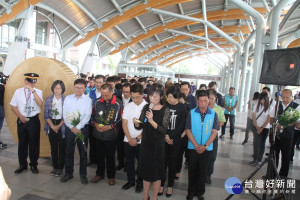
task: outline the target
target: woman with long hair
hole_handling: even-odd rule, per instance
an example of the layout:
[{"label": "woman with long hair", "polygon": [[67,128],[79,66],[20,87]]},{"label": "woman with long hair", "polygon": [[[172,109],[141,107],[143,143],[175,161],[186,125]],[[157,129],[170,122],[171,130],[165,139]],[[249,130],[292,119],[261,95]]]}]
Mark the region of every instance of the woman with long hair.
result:
[{"label": "woman with long hair", "polygon": [[51,154],[53,170],[50,173],[50,175],[55,176],[61,176],[64,167],[66,146],[65,139],[65,126],[64,121],[62,117],[63,105],[65,97],[64,93],[65,91],[65,87],[64,82],[60,80],[55,80],[51,87],[52,95],[46,98],[44,109],[44,114],[45,124],[44,131],[48,134],[51,148]]},{"label": "woman with long hair", "polygon": [[252,165],[259,165],[261,162],[264,154],[265,148],[265,142],[268,135],[271,127],[270,122],[270,115],[273,110],[273,106],[270,106],[269,98],[267,93],[264,92],[260,94],[260,96],[257,105],[253,107],[253,111],[252,118],[254,127],[255,125],[254,134],[254,142],[253,149],[254,153],[253,157],[255,159],[249,163]]},{"label": "woman with long hair", "polygon": [[156,200],[161,184],[161,180],[165,178],[165,135],[167,132],[169,121],[170,112],[168,107],[163,105],[165,95],[163,85],[153,84],[150,88],[148,93],[150,104],[145,105],[138,121],[136,118],[133,119],[136,129],[143,129],[142,134],[142,140],[141,144],[138,174],[143,180],[144,195],[143,200],[150,199],[149,194],[151,183],[153,184],[153,193],[152,200]]}]

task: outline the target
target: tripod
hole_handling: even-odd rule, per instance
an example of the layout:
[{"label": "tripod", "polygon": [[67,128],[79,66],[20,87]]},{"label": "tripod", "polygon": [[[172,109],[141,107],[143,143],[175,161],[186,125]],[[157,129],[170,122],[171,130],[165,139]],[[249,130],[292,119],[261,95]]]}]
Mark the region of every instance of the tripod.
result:
[{"label": "tripod", "polygon": [[[273,178],[280,179],[280,177],[277,170],[274,159],[275,142],[276,132],[277,134],[278,119],[277,121],[279,102],[279,91],[281,90],[281,86],[278,86],[278,92],[277,97],[275,111],[275,115],[272,130],[274,130],[270,133],[269,137],[271,137],[271,145],[269,153],[267,154],[267,158],[252,172],[250,174],[242,183],[243,187],[245,187],[245,185],[246,181],[251,179],[263,166],[267,164],[266,180],[271,179]],[[262,200],[266,200],[267,190],[267,184],[265,180]],[[247,188],[250,192],[256,199],[261,200],[261,198],[254,193],[251,189]],[[283,197],[279,197],[274,199],[283,199],[287,200],[286,196],[287,195],[283,194]],[[232,198],[235,194],[231,194],[224,200],[228,200]],[[274,173],[275,173],[275,177],[274,177]]]}]

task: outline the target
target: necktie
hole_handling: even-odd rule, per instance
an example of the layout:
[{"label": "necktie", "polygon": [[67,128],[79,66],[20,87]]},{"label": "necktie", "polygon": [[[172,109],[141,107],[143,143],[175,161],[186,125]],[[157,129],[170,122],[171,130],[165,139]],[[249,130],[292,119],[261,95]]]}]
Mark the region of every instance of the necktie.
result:
[{"label": "necktie", "polygon": [[30,97],[31,93],[29,89],[27,90],[26,91],[26,103],[27,111],[26,109],[27,113],[26,111],[27,117],[30,117],[31,111],[31,98]]}]

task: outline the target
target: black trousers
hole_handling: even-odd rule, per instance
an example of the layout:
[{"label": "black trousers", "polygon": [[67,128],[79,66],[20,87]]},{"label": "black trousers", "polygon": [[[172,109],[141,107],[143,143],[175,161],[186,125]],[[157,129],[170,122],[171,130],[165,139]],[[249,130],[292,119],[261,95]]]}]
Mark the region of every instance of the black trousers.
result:
[{"label": "black trousers", "polygon": [[[66,147],[65,166],[65,173],[70,176],[73,176],[74,168],[74,160],[75,146],[77,142],[77,146],[80,157],[80,163],[79,172],[80,176],[86,176],[87,174],[87,153],[81,140],[79,139],[75,142],[76,135],[67,127],[66,130]],[[86,146],[87,149],[88,147],[88,133],[87,126],[86,126],[80,130],[83,135],[85,136],[84,138],[84,142]]]},{"label": "black trousers", "polygon": [[230,127],[230,136],[233,136],[234,135],[235,121],[235,115],[225,114],[225,117],[226,121],[224,122],[224,126],[222,126],[222,135],[226,135],[225,134],[226,127],[228,120],[229,117]]},{"label": "black trousers", "polygon": [[189,158],[188,179],[188,196],[201,195],[205,194],[205,180],[206,180],[208,164],[212,151],[205,151],[201,154],[199,154],[193,149],[188,149]]},{"label": "black trousers", "polygon": [[281,151],[281,168],[279,172],[280,177],[281,176],[288,177],[289,167],[290,156],[292,143],[293,138],[288,137],[280,136],[280,138],[276,137],[275,142],[275,157],[276,167],[278,167],[279,159],[279,154]]},{"label": "black trousers", "polygon": [[[176,173],[176,165],[178,161],[178,157],[180,149],[180,144],[181,146],[180,140],[178,141],[174,141],[172,145],[165,143],[165,148],[166,154],[165,152],[166,173],[166,175],[168,170],[168,187],[173,187],[174,185],[174,181]],[[165,179],[161,180],[161,186],[163,187],[165,183]]]},{"label": "black trousers", "polygon": [[36,167],[38,164],[39,153],[40,147],[40,121],[38,117],[38,115],[34,116],[36,117],[31,117],[28,122],[24,123],[18,118],[17,121],[17,130],[19,143],[18,144],[18,153],[19,165],[23,167],[27,167],[28,163],[27,164],[28,150],[29,148],[29,157],[30,161],[29,165],[32,167]]},{"label": "black trousers", "polygon": [[293,159],[295,152],[295,147],[297,143],[297,142],[300,138],[300,130],[294,130],[294,135],[292,143],[291,152],[290,161],[293,161]]},{"label": "black trousers", "polygon": [[96,174],[99,176],[104,177],[105,169],[106,167],[107,177],[110,179],[115,178],[116,171],[115,162],[116,142],[116,140],[104,140],[96,139],[97,159],[97,167]]},{"label": "black trousers", "polygon": [[93,135],[93,126],[89,124],[88,126],[89,138],[89,160],[91,163],[95,163],[97,162],[97,158],[96,153],[97,155],[96,146],[96,139]]},{"label": "black trousers", "polygon": [[[66,149],[66,145],[65,138],[63,138],[62,133],[60,128],[58,131],[58,133],[54,132],[50,127],[50,130],[49,135],[48,135],[51,148],[51,151],[52,165],[54,169],[64,169],[65,157]],[[60,120],[56,120],[56,124],[58,124],[62,121]],[[54,122],[54,120],[51,121]]]},{"label": "black trousers", "polygon": [[217,136],[213,142],[213,150],[210,152],[212,152],[209,160],[208,167],[207,176],[210,177],[211,177],[212,173],[213,175],[214,169],[214,164],[216,160],[218,149],[218,138]]},{"label": "black trousers", "polygon": [[124,143],[124,133],[122,129],[123,128],[120,128],[117,138],[116,142],[117,152],[118,165],[123,166],[124,166],[125,160]]},{"label": "black trousers", "polygon": [[[126,165],[127,176],[128,182],[133,183],[135,183],[135,176],[137,175],[138,167],[137,165],[137,169],[135,169],[135,158],[138,162],[139,160],[140,152],[140,148],[141,144],[137,144],[137,146],[130,146],[128,142],[124,142],[124,149],[126,157]],[[137,176],[136,183],[141,185],[142,183],[142,179],[138,177]]]},{"label": "black trousers", "polygon": [[183,158],[184,152],[187,152],[185,153],[186,157],[186,161],[188,162],[188,155],[187,151],[188,139],[186,135],[182,138],[181,137],[180,143],[180,147],[179,151],[178,158],[176,165],[176,173],[180,173],[182,168]]}]

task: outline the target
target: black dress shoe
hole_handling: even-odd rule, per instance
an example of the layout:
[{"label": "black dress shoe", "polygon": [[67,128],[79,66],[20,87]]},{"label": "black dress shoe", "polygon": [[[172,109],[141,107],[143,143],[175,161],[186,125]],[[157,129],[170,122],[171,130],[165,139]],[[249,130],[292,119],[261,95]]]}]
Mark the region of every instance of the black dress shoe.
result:
[{"label": "black dress shoe", "polygon": [[205,200],[205,198],[201,195],[196,195],[198,196],[198,200]]},{"label": "black dress shoe", "polygon": [[143,190],[143,185],[141,184],[137,184],[135,190],[136,193],[141,193]]},{"label": "black dress shoe", "polygon": [[186,200],[193,200],[193,195],[187,195]]},{"label": "black dress shoe", "polygon": [[74,176],[70,176],[66,174],[66,175],[61,178],[60,181],[61,182],[66,182],[72,179],[73,177]]},{"label": "black dress shoe", "polygon": [[86,176],[84,175],[82,176],[80,176],[81,183],[85,185],[88,184],[88,180]]},{"label": "black dress shoe", "polygon": [[127,190],[131,188],[133,186],[135,186],[135,183],[132,183],[128,182],[122,186],[122,190]]},{"label": "black dress shoe", "polygon": [[19,174],[28,169],[29,168],[25,167],[20,166],[20,167],[16,169],[14,173],[17,174]]},{"label": "black dress shoe", "polygon": [[33,174],[38,174],[39,173],[39,169],[35,166],[31,167],[31,170]]}]

